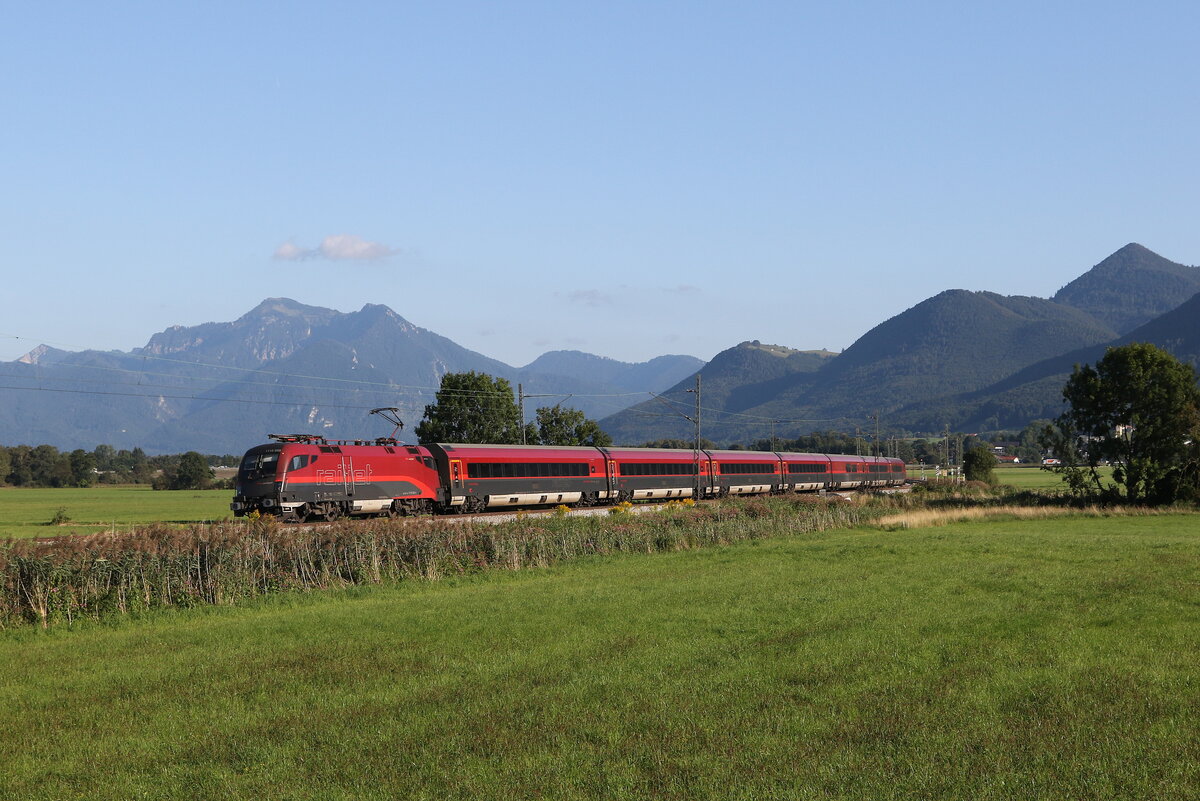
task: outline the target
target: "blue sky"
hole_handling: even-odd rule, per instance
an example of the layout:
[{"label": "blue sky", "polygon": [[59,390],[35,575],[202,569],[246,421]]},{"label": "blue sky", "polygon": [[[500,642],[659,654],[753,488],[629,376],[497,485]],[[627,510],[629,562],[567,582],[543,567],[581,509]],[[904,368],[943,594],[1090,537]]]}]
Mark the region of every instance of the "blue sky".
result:
[{"label": "blue sky", "polygon": [[350,3],[146,3],[5,4],[0,64],[5,123],[0,126],[0,259],[9,296],[0,330],[0,359],[14,359],[38,344],[129,350],[169,325],[232,320],[272,295],[348,311],[373,302],[484,354],[520,366],[548,349],[579,349],[629,361],[682,352],[705,358],[748,338],[796,347],[842,349],[883,320],[949,287],[1046,296],[1131,240],[1183,264],[1200,263],[1198,116],[1200,108],[1200,7],[1193,3]]}]

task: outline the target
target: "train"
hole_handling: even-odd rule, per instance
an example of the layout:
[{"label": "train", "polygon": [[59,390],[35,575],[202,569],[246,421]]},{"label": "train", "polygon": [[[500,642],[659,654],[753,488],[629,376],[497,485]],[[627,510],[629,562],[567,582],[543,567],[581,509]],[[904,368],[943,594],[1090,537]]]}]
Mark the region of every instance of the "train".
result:
[{"label": "train", "polygon": [[333,520],[347,516],[394,516],[461,513],[554,506],[593,506],[628,502],[805,492],[904,485],[907,475],[902,459],[833,454],[579,446],[538,446],[430,443],[411,446],[389,437],[368,440],[328,440],[318,435],[270,435],[271,441],[248,449],[239,467],[231,510],[238,517],[252,514],[275,515],[286,521]]}]

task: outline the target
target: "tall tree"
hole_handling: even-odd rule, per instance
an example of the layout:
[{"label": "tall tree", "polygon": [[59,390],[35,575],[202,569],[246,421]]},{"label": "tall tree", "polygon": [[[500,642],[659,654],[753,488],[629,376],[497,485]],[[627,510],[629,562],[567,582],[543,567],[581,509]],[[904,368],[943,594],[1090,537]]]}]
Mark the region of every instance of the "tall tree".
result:
[{"label": "tall tree", "polygon": [[175,459],[171,459],[163,465],[161,475],[152,482],[153,489],[185,490],[190,489],[206,489],[212,484],[213,474],[204,456],[194,451],[189,451]]},{"label": "tall tree", "polygon": [[77,448],[68,455],[69,460],[72,486],[81,487],[90,487],[94,477],[95,459],[92,453]]},{"label": "tall tree", "polygon": [[582,411],[557,405],[550,407],[541,407],[536,410],[538,433],[538,442],[543,445],[552,445],[567,446],[572,445],[607,446],[612,444],[612,438],[600,428],[596,421],[585,417]]},{"label": "tall tree", "polygon": [[990,484],[996,482],[993,471],[997,463],[997,459],[989,448],[985,446],[977,446],[966,452],[963,463],[965,478],[969,481],[980,481]]},{"label": "tall tree", "polygon": [[[1159,348],[1144,342],[1110,348],[1095,366],[1076,366],[1062,393],[1070,408],[1055,421],[1058,438],[1047,437],[1064,461],[1063,472],[1083,474],[1096,494],[1113,496],[1129,502],[1170,502],[1189,489],[1194,491],[1198,470],[1195,442],[1200,438],[1200,391],[1195,370]],[[1112,462],[1114,484],[1105,484],[1098,470],[1100,462]],[[1085,486],[1080,475],[1067,476],[1075,488]],[[1070,453],[1072,443],[1081,441],[1082,456]]]},{"label": "tall tree", "polygon": [[[522,441],[522,420],[510,383],[504,379],[472,371],[464,373],[448,373],[442,377],[435,404],[426,405],[423,419],[414,430],[420,442],[434,442],[516,444]],[[529,426],[525,431],[527,441],[533,441],[537,433]]]}]

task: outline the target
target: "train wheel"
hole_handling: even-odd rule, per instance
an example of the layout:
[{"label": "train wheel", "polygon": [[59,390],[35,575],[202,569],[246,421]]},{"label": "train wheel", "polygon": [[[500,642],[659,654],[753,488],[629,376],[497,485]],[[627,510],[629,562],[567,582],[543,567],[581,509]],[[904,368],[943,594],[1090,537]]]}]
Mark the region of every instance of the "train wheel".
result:
[{"label": "train wheel", "polygon": [[326,504],[324,515],[324,519],[328,522],[335,522],[341,515],[341,508],[335,503],[330,503]]}]

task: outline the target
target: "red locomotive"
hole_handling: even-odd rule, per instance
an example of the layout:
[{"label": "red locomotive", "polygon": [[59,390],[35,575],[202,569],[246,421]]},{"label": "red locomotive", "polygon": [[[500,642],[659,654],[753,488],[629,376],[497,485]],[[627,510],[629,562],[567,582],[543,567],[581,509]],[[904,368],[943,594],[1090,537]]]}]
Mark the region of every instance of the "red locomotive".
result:
[{"label": "red locomotive", "polygon": [[447,444],[405,445],[391,438],[361,441],[328,441],[317,435],[288,435],[248,450],[240,465],[232,510],[237,517],[253,512],[280,515],[286,520],[333,519],[346,515],[393,515],[463,512],[554,505],[586,506],[627,501],[762,494],[901,485],[907,478],[902,460],[879,457],[742,451]]}]

